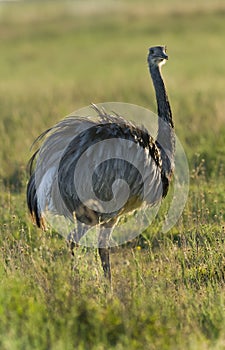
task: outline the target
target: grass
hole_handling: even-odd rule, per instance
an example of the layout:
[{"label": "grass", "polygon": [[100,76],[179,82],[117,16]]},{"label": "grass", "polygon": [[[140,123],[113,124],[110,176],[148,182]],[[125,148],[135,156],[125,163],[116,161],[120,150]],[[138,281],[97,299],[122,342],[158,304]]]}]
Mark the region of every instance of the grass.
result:
[{"label": "grass", "polygon": [[[106,349],[203,349],[223,350],[225,345],[225,265],[224,242],[225,238],[224,163],[224,109],[225,105],[224,78],[224,50],[225,10],[223,1],[190,1],[186,3],[170,0],[150,3],[146,1],[100,2],[25,2],[0,4],[0,103],[1,107],[0,128],[1,141],[0,162],[0,277],[0,348],[4,350],[25,349],[79,349],[101,350]],[[108,290],[105,285],[99,260],[94,250],[79,248],[76,253],[71,271],[71,259],[63,238],[53,231],[41,232],[32,225],[25,203],[26,165],[30,155],[29,149],[34,139],[44,130],[69,113],[92,102],[119,101],[133,103],[155,110],[154,94],[147,71],[146,56],[148,47],[158,43],[167,43],[170,60],[163,69],[174,113],[177,134],[186,152],[190,168],[190,189],[188,201],[183,214],[178,223],[166,235],[160,232],[160,217],[132,245],[118,248],[112,253],[113,291]]]}]

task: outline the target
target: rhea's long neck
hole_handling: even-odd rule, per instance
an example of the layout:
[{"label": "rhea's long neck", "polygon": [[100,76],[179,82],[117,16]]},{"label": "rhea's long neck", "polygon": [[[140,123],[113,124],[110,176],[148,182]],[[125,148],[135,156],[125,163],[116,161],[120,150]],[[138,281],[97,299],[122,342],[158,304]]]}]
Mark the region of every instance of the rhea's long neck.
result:
[{"label": "rhea's long neck", "polygon": [[158,110],[158,116],[161,118],[172,127],[173,127],[172,113],[171,110],[166,90],[162,77],[160,68],[157,64],[156,66],[150,66],[150,71],[154,86],[156,95]]},{"label": "rhea's long neck", "polygon": [[[175,148],[174,133],[174,127],[171,110],[166,90],[164,82],[162,78],[160,67],[156,65],[153,66],[149,65],[150,72],[154,86],[155,90],[157,103],[158,113],[158,129],[157,142],[162,150],[167,153],[165,154],[170,158],[171,168],[173,168],[173,164]],[[166,169],[169,170],[171,169]]]}]

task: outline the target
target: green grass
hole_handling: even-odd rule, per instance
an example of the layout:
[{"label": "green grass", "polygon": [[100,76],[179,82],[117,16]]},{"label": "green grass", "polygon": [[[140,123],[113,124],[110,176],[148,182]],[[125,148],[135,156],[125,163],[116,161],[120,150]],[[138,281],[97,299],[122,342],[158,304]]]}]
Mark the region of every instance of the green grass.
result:
[{"label": "green grass", "polygon": [[[223,350],[225,345],[225,220],[224,177],[225,101],[224,80],[225,72],[224,57],[225,7],[223,1],[190,1],[186,3],[177,0],[163,1],[117,1],[88,1],[82,2],[28,2],[0,4],[0,133],[1,137],[0,172],[0,348],[4,350],[25,349],[83,350],[124,349],[203,349]],[[44,130],[71,112],[92,102],[119,101],[133,103],[156,110],[154,93],[147,68],[146,57],[149,45],[167,44],[170,59],[163,70],[174,113],[177,134],[186,152],[190,168],[190,190],[187,204],[180,220],[167,234],[160,232],[160,216],[143,234],[142,239],[134,241],[132,246],[119,247],[112,252],[113,290],[108,290],[105,284],[98,256],[94,250],[77,248],[71,271],[71,258],[63,238],[53,231],[41,232],[32,225],[25,204],[26,164],[31,154],[29,148],[35,138]]]}]

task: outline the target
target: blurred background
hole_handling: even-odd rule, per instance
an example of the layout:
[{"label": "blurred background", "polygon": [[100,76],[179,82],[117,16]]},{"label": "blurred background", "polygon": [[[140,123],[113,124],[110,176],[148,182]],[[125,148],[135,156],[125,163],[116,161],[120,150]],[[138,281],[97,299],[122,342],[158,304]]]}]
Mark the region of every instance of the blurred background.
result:
[{"label": "blurred background", "polygon": [[225,27],[225,4],[223,0],[190,0],[186,2],[177,0],[145,1],[119,0],[75,1],[0,1],[0,125],[1,144],[0,155],[0,174],[5,183],[15,186],[20,186],[27,161],[30,155],[29,149],[33,141],[42,131],[73,111],[92,102],[119,101],[140,105],[156,111],[155,97],[148,71],[146,59],[149,46],[160,44],[167,44],[169,60],[163,71],[173,110],[177,135],[182,142],[188,157],[191,169],[196,166],[200,158],[204,158],[207,177],[220,173],[224,162],[225,112],[225,91],[224,87],[225,67],[224,59],[225,53],[224,41]]}]

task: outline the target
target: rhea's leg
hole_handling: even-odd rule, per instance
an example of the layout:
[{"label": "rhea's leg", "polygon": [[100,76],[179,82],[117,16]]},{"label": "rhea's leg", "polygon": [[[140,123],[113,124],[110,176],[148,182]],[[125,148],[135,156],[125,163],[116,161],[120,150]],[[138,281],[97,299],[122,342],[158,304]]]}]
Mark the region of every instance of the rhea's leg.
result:
[{"label": "rhea's leg", "polygon": [[77,226],[72,232],[71,231],[67,237],[67,243],[70,249],[72,256],[74,256],[74,248],[78,246],[79,246],[79,242],[82,237],[84,236],[88,229],[88,226],[82,223],[78,220],[77,221]]},{"label": "rhea's leg", "polygon": [[80,240],[90,228],[98,224],[99,222],[98,212],[101,208],[98,202],[90,199],[76,208],[76,213],[74,213],[76,218],[76,228],[68,235],[67,240],[69,243],[72,254],[73,256],[73,249],[77,246],[78,246]]},{"label": "rhea's leg", "polygon": [[100,256],[103,269],[105,278],[111,282],[111,277],[110,260],[110,249],[108,248],[98,248],[99,254]]},{"label": "rhea's leg", "polygon": [[98,244],[98,249],[101,260],[102,266],[104,272],[104,276],[111,282],[111,277],[110,258],[110,236],[113,230],[115,224],[115,220],[113,220],[109,223],[104,225],[105,226],[100,226],[100,230]]}]

